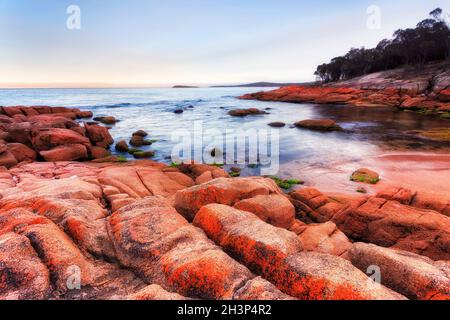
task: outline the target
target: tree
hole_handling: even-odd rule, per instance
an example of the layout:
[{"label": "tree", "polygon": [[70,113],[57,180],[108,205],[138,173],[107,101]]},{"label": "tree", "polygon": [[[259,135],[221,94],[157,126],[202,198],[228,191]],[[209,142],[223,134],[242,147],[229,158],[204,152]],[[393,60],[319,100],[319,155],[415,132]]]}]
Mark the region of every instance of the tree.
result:
[{"label": "tree", "polygon": [[426,63],[432,61],[445,60],[450,58],[450,30],[449,25],[442,16],[443,12],[440,7],[430,12],[430,18],[424,20],[418,23],[416,28],[400,29],[395,32],[392,39],[382,39],[374,49],[357,48],[353,48],[344,56],[333,58],[330,63],[318,66],[315,74],[325,82],[335,81],[352,78],[366,74],[384,70],[392,69],[402,65],[414,65],[420,67]]}]

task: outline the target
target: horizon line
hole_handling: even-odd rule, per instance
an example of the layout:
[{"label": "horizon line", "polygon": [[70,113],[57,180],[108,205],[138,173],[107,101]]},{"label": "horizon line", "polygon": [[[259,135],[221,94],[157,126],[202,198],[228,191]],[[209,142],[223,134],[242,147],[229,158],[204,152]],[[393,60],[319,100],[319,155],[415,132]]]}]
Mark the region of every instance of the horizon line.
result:
[{"label": "horizon line", "polygon": [[0,90],[17,89],[133,89],[172,88],[175,86],[182,86],[204,88],[208,88],[216,86],[238,86],[259,83],[272,83],[276,84],[297,83],[303,83],[306,81],[256,81],[252,82],[244,82],[222,83],[192,83],[188,84],[184,83],[154,84],[128,84],[98,83],[0,83]]}]

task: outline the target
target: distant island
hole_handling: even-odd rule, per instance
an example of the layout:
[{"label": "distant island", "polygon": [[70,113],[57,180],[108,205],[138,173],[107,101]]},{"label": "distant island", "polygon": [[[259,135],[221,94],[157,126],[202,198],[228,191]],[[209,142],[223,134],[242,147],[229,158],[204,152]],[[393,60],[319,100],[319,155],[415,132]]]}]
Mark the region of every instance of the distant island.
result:
[{"label": "distant island", "polygon": [[277,87],[296,86],[302,86],[311,85],[315,84],[311,82],[303,83],[284,83],[264,82],[257,82],[253,83],[236,85],[221,85],[211,86],[211,88],[228,88],[249,87]]},{"label": "distant island", "polygon": [[178,89],[185,89],[194,88],[198,88],[197,86],[193,86],[181,85],[176,85],[171,88]]}]

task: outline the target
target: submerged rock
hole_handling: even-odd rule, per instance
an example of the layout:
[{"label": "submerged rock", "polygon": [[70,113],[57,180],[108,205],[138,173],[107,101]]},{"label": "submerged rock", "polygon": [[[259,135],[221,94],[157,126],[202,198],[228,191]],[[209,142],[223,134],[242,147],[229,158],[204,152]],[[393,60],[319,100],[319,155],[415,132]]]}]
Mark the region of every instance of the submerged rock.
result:
[{"label": "submerged rock", "polygon": [[319,119],[315,120],[305,120],[294,123],[296,127],[318,131],[341,131],[342,129],[334,120],[326,119]]},{"label": "submerged rock", "polygon": [[115,147],[116,151],[121,152],[128,152],[129,150],[129,148],[127,142],[124,140],[122,140],[117,143],[116,143]]},{"label": "submerged rock", "polygon": [[243,117],[251,115],[260,115],[267,114],[267,112],[260,110],[256,108],[251,108],[247,109],[237,109],[229,111],[228,115],[235,117]]},{"label": "submerged rock", "polygon": [[117,120],[115,117],[111,116],[104,116],[100,117],[96,117],[92,119],[95,121],[96,121],[100,122],[104,124],[111,125],[116,124]]},{"label": "submerged rock", "polygon": [[149,134],[145,131],[143,130],[139,130],[133,133],[133,137],[134,135],[143,137],[147,137],[148,135]]},{"label": "submerged rock", "polygon": [[279,128],[285,127],[287,125],[283,122],[273,122],[268,124],[270,127]]},{"label": "submerged rock", "polygon": [[137,159],[143,159],[150,158],[154,157],[155,153],[154,151],[138,151],[133,153],[133,157]]}]

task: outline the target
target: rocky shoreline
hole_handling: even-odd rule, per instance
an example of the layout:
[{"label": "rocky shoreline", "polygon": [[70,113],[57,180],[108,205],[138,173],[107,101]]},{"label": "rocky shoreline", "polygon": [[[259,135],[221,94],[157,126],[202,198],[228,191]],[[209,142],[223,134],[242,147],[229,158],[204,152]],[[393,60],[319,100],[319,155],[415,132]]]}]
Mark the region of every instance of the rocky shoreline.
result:
[{"label": "rocky shoreline", "polygon": [[417,70],[413,67],[409,67],[376,73],[345,81],[315,86],[294,86],[282,87],[276,90],[253,93],[244,95],[241,99],[268,101],[275,101],[295,103],[342,104],[364,107],[394,107],[404,110],[421,111],[430,114],[438,114],[444,117],[450,117],[450,62],[425,65],[422,70]]},{"label": "rocky shoreline", "polygon": [[0,165],[8,168],[25,161],[33,161],[37,160],[50,161],[90,160],[104,158],[111,155],[108,150],[114,141],[107,128],[93,121],[78,122],[93,116],[92,112],[72,108],[41,106],[31,107],[15,106],[13,107],[0,107]]},{"label": "rocky shoreline", "polygon": [[[272,179],[261,177],[233,178],[220,167],[201,164],[170,166],[148,160],[122,162],[107,150],[114,142],[106,126],[86,120],[94,115],[77,109],[40,107],[1,107],[0,114],[0,299],[107,299],[162,300],[198,299],[275,300],[357,300],[450,299],[450,202],[448,198],[401,188],[389,188],[374,195],[329,196],[313,188],[300,187],[288,193],[283,192]],[[375,265],[381,277],[381,283],[374,282],[371,277]],[[359,171],[358,180],[364,173],[371,182],[377,173]]]},{"label": "rocky shoreline", "polygon": [[[385,190],[376,195],[336,199],[311,188],[302,188],[285,195],[270,178],[230,178],[221,168],[205,165],[184,165],[177,168],[147,160],[120,164],[116,163],[68,162],[23,163],[11,169],[2,169],[0,173],[0,266],[1,282],[0,299],[321,299],[450,299],[450,203],[445,199],[430,199],[425,195],[402,189]],[[82,283],[79,289],[67,288],[74,269],[79,271]],[[367,272],[374,265],[380,268],[382,280],[379,285],[370,279]],[[213,178],[208,182],[198,181],[206,173]]]}]

